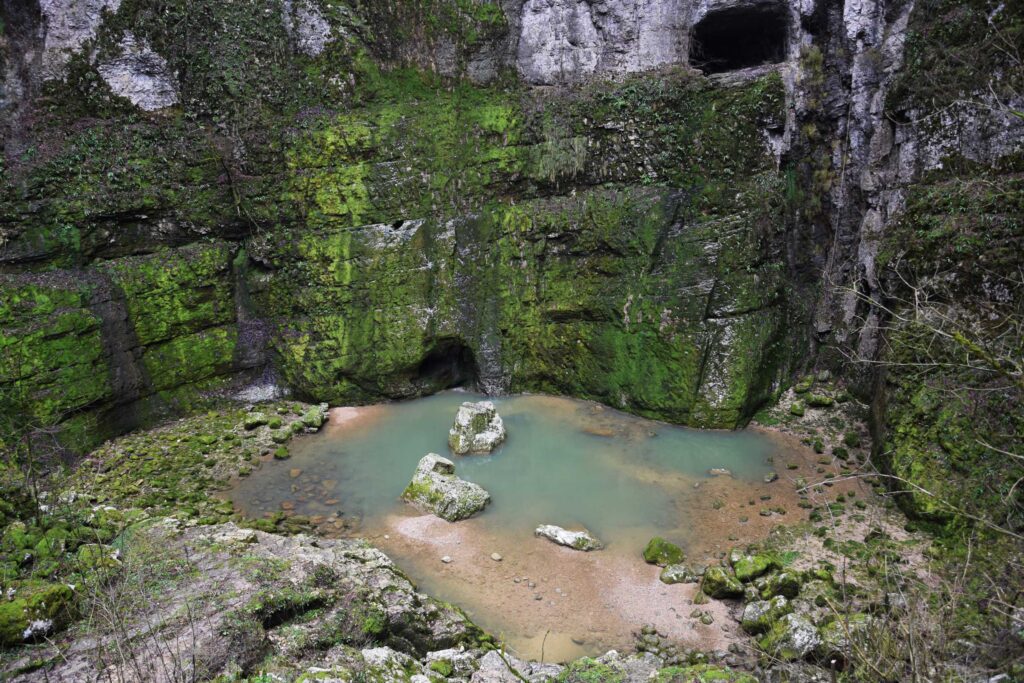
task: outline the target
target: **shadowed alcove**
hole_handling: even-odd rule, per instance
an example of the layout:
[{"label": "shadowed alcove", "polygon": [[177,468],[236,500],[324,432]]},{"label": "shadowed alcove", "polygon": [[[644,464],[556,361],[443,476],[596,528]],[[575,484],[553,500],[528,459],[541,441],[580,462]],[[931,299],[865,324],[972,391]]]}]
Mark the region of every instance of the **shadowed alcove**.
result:
[{"label": "shadowed alcove", "polygon": [[690,63],[706,73],[718,73],[785,61],[789,18],[787,8],[778,2],[726,8],[710,12],[694,26],[691,43]]}]

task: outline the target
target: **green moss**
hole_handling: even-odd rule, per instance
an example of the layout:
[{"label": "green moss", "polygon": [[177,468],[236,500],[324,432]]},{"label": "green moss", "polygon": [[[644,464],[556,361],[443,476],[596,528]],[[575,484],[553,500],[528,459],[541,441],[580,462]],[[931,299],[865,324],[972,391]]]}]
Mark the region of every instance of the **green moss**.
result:
[{"label": "green moss", "polygon": [[591,658],[584,657],[570,663],[554,680],[558,683],[622,683],[625,679],[624,673],[607,665],[602,664]]},{"label": "green moss", "polygon": [[665,567],[669,565],[682,563],[685,559],[683,551],[676,545],[671,543],[660,537],[654,537],[648,543],[644,549],[642,554],[645,561],[650,564],[657,564],[658,566]]},{"label": "green moss", "polygon": [[701,584],[701,591],[708,596],[718,599],[737,598],[743,595],[743,586],[732,573],[720,566],[713,566],[707,568],[703,576]]},{"label": "green moss", "polygon": [[756,683],[757,679],[753,676],[744,672],[734,671],[728,668],[707,664],[699,664],[685,667],[679,666],[668,667],[659,671],[657,675],[657,683]]},{"label": "green moss", "polygon": [[451,662],[445,658],[432,661],[429,665],[429,669],[433,671],[441,676],[446,678],[452,675],[454,668]]},{"label": "green moss", "polygon": [[749,582],[756,578],[761,576],[769,571],[781,568],[781,564],[777,558],[773,555],[760,553],[752,555],[743,555],[736,558],[732,563],[733,568],[737,579],[744,582]]}]

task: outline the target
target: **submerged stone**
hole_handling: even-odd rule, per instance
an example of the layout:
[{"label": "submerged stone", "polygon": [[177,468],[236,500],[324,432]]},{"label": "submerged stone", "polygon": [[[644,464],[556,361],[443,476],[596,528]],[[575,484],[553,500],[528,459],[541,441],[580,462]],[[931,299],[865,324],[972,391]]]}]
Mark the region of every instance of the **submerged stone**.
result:
[{"label": "submerged stone", "polygon": [[587,530],[577,531],[571,531],[555,525],[541,525],[535,529],[535,536],[543,537],[557,544],[577,550],[584,551],[601,550],[604,546],[602,542],[590,534]]},{"label": "submerged stone", "polygon": [[502,419],[497,413],[494,404],[488,400],[479,402],[465,402],[460,406],[454,423],[449,433],[449,445],[454,453],[460,455],[471,453],[489,453],[506,439],[506,432]]},{"label": "submerged stone", "polygon": [[683,551],[677,546],[667,541],[661,537],[654,537],[648,543],[643,552],[644,559],[647,563],[665,567],[672,564],[678,564],[684,561],[685,557]]},{"label": "submerged stone", "polygon": [[461,479],[455,476],[455,466],[451,461],[436,454],[428,454],[421,459],[412,480],[402,494],[402,498],[423,509],[451,522],[465,519],[481,511],[490,501],[490,494],[478,485]]}]

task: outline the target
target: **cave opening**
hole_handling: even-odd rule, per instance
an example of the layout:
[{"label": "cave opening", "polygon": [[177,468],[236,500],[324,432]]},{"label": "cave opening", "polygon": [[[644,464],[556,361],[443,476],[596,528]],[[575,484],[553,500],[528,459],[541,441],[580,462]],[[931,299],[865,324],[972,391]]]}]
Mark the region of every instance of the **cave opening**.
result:
[{"label": "cave opening", "polygon": [[727,72],[761,65],[778,63],[785,60],[788,37],[789,13],[784,5],[776,2],[758,5],[726,8],[708,13],[693,29],[690,54],[690,64],[708,74]]},{"label": "cave opening", "polygon": [[431,392],[458,387],[476,387],[479,373],[475,357],[471,349],[458,339],[445,338],[438,341],[421,361],[416,371],[416,382],[424,391]]}]

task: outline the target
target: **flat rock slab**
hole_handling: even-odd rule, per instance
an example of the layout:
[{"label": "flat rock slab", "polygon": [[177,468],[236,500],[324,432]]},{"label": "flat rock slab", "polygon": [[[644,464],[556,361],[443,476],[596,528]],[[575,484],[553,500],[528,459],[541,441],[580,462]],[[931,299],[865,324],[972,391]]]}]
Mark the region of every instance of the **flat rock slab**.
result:
[{"label": "flat rock slab", "polygon": [[586,530],[578,531],[571,531],[555,525],[540,525],[535,531],[535,535],[572,549],[583,551],[601,550],[605,545]]}]

